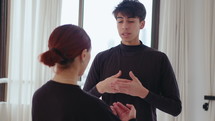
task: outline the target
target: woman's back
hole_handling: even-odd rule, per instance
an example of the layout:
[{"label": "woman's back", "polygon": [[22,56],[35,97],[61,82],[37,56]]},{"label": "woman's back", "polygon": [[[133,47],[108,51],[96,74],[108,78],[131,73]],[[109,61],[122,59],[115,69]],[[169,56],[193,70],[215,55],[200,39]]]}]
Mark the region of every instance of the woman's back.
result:
[{"label": "woman's back", "polygon": [[83,91],[82,91],[80,87],[76,85],[59,83],[51,80],[52,81],[49,81],[39,89],[35,92],[33,99],[33,104],[32,108],[33,116],[32,114],[33,120],[34,121],[116,121],[120,120],[115,116],[112,113],[101,100],[98,99],[89,95]]}]

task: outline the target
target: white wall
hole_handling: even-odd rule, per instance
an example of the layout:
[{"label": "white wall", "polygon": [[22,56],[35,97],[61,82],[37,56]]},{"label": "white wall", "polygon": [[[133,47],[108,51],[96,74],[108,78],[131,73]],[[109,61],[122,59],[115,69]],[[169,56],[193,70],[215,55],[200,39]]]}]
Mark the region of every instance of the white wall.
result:
[{"label": "white wall", "polygon": [[190,4],[190,14],[191,19],[190,26],[191,29],[189,35],[189,46],[188,44],[189,50],[189,59],[188,66],[189,72],[188,93],[189,97],[188,102],[188,117],[187,121],[209,121],[209,111],[205,111],[202,107],[206,100],[204,100],[204,95],[207,95],[209,92],[209,81],[207,77],[207,74],[205,70],[205,64],[206,62],[205,55],[207,48],[205,48],[204,44],[204,9],[204,4],[205,0],[193,0],[192,4]]}]

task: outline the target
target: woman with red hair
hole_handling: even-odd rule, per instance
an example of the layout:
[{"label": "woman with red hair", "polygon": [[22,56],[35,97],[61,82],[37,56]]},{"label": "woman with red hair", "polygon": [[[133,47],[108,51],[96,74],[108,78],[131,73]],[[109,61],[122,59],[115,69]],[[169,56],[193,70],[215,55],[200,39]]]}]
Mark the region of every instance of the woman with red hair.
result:
[{"label": "woman with red hair", "polygon": [[[41,87],[34,93],[32,104],[32,120],[35,121],[116,121],[120,120],[127,121],[132,118],[130,115],[133,111],[122,107],[117,109],[119,109],[121,113],[115,108],[111,107],[114,112],[114,114],[110,111],[112,110],[100,100],[86,93],[77,85],[77,81],[79,80],[81,75],[83,74],[90,59],[91,41],[89,37],[85,31],[81,28],[74,25],[69,24],[60,26],[55,29],[50,36],[48,43],[49,50],[48,50],[40,55],[40,61],[44,64],[50,67],[55,67],[56,71],[54,77]],[[113,115],[118,113],[119,118]]]}]

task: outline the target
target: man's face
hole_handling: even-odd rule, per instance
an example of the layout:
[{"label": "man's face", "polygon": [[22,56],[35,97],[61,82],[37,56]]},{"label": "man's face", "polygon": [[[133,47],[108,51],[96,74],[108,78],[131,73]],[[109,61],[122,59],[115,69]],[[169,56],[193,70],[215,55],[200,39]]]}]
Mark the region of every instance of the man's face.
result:
[{"label": "man's face", "polygon": [[119,12],[116,19],[117,23],[117,26],[118,32],[122,40],[122,43],[126,45],[134,45],[139,44],[139,33],[140,29],[142,29],[144,27],[145,21],[140,21],[137,17],[135,18],[124,16],[120,13]]}]

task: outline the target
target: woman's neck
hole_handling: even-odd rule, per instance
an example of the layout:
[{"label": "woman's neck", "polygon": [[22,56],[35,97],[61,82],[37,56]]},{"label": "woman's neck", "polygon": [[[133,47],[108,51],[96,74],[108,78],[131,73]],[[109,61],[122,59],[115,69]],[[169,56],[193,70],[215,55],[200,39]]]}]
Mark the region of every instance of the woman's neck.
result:
[{"label": "woman's neck", "polygon": [[80,77],[79,77],[77,72],[75,71],[73,71],[69,70],[71,71],[64,70],[60,72],[58,72],[56,73],[53,79],[55,81],[61,83],[70,84],[77,85],[77,81],[78,81]]}]

